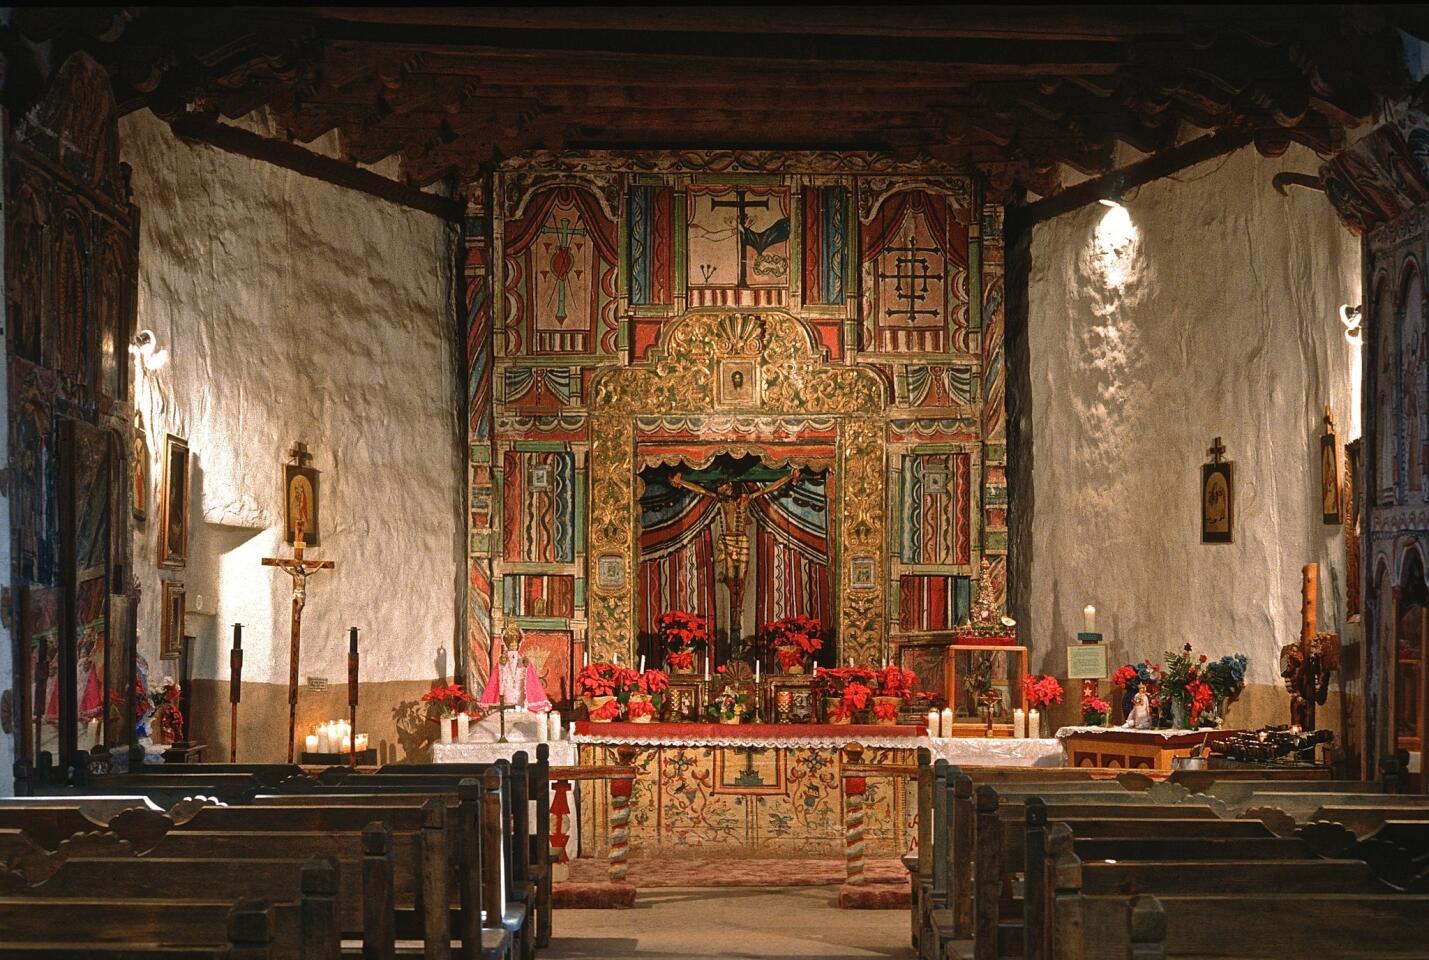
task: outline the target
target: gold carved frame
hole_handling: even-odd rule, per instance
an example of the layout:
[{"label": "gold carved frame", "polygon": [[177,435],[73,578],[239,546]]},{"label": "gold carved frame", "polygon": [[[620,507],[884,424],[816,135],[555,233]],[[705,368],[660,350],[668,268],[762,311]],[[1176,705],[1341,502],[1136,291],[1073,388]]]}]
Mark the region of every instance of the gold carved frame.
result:
[{"label": "gold carved frame", "polygon": [[[635,587],[638,575],[638,505],[635,418],[676,414],[688,418],[727,416],[731,412],[730,396],[720,396],[720,376],[732,360],[749,361],[758,384],[747,412],[764,417],[814,417],[832,419],[837,424],[836,463],[838,502],[830,506],[839,522],[830,526],[837,539],[836,568],[832,578],[841,658],[876,663],[884,646],[887,567],[885,521],[887,389],[873,372],[859,367],[827,365],[810,329],[787,312],[764,310],[754,313],[692,311],[669,323],[660,345],[642,364],[606,369],[596,377],[591,404],[589,559],[593,575],[604,559],[608,577],[591,576],[587,610],[592,660],[610,660],[616,652],[631,663],[636,639]],[[851,590],[850,567],[856,563],[865,568],[871,559],[876,572],[872,585]]]}]

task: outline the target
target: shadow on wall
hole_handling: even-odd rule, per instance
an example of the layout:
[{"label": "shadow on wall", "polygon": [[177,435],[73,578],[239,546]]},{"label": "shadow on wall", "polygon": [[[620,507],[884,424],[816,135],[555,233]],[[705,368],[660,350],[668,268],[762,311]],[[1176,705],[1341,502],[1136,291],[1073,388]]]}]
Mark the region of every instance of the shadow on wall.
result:
[{"label": "shadow on wall", "polygon": [[[432,745],[438,741],[440,728],[429,716],[429,705],[420,699],[399,702],[393,707],[392,718],[397,742],[390,756],[381,757],[383,762],[432,762]],[[433,677],[428,688],[434,690],[448,685],[448,650],[439,646],[433,660]],[[474,691],[468,691],[472,696],[476,695]],[[396,756],[399,749],[402,756]]]}]

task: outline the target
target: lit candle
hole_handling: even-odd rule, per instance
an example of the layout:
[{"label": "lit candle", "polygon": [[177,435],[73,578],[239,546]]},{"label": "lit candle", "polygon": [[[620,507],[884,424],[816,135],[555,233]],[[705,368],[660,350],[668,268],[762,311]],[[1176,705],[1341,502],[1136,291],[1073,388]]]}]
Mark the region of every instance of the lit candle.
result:
[{"label": "lit candle", "polygon": [[1021,708],[1015,708],[1014,713],[1014,738],[1026,738],[1028,734],[1027,721],[1027,715],[1025,710]]},{"label": "lit candle", "polygon": [[310,734],[305,737],[305,748],[307,753],[314,754],[318,753],[319,743],[319,737],[315,734]]},{"label": "lit candle", "polygon": [[815,663],[813,669],[813,676],[817,678],[819,668],[819,664]]},{"label": "lit candle", "polygon": [[457,715],[457,736],[459,741],[465,741],[468,735],[470,718],[468,714],[463,711]]},{"label": "lit candle", "polygon": [[327,727],[326,723],[322,723],[317,726],[316,740],[317,742],[317,748],[315,752],[327,753]]},{"label": "lit candle", "polygon": [[588,651],[583,651],[583,666],[589,666],[589,655]]},{"label": "lit candle", "polygon": [[450,718],[443,717],[439,719],[439,739],[442,744],[448,744],[452,743],[452,724]]},{"label": "lit candle", "polygon": [[711,674],[711,669],[712,653],[707,653],[705,660],[704,680],[709,682]]},{"label": "lit candle", "polygon": [[1037,709],[1033,708],[1028,711],[1027,718],[1027,738],[1040,738],[1041,733],[1040,722],[1040,714]]},{"label": "lit candle", "polygon": [[355,736],[355,746],[358,753],[364,752],[368,748],[369,738],[369,734],[362,733]]},{"label": "lit candle", "polygon": [[1089,604],[1083,609],[1084,632],[1089,633],[1096,633],[1096,609],[1094,605]]},{"label": "lit candle", "polygon": [[614,655],[614,659],[613,661],[615,665],[620,665],[620,655],[617,651]]},{"label": "lit candle", "polygon": [[848,667],[852,667],[854,665],[853,658],[849,657],[847,663]]},{"label": "lit candle", "polygon": [[548,738],[548,721],[547,714],[543,713],[536,713],[536,732],[538,742],[545,742]]},{"label": "lit candle", "polygon": [[953,723],[953,712],[951,708],[944,707],[941,712],[940,735],[945,738],[952,737],[954,732]]},{"label": "lit candle", "polygon": [[930,709],[927,715],[927,735],[931,738],[936,738],[940,736],[940,715],[937,709]]},{"label": "lit candle", "polygon": [[645,672],[646,662],[646,656],[641,654],[639,665],[639,672],[643,674]]},{"label": "lit candle", "polygon": [[351,737],[344,735],[341,741],[341,752],[345,754],[351,752]]},{"label": "lit candle", "polygon": [[761,663],[756,659],[755,672],[756,684],[760,683],[761,679]]}]

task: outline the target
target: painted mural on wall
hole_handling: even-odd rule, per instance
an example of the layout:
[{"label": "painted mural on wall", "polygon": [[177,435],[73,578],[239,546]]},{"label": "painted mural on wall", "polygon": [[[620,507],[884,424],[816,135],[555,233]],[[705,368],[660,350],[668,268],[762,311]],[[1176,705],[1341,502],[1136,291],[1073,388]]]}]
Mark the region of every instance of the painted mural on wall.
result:
[{"label": "painted mural on wall", "polygon": [[[1000,592],[1005,578],[1006,506],[1002,403],[1001,210],[983,205],[975,181],[928,163],[872,154],[693,151],[682,153],[536,153],[507,160],[470,192],[466,233],[471,484],[469,674],[485,675],[493,638],[512,620],[526,630],[567,630],[595,656],[633,655],[664,608],[708,612],[744,636],[772,617],[806,613],[829,620],[838,657],[877,660],[891,633],[961,619],[985,554]],[[738,611],[732,611],[730,556],[738,554],[746,580]],[[734,521],[719,484],[751,503]]]}]

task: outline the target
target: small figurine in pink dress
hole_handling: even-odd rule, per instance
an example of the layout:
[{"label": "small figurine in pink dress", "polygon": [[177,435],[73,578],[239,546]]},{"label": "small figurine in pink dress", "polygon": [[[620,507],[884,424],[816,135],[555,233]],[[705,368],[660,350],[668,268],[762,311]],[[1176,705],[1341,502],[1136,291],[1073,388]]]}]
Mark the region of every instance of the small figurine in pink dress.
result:
[{"label": "small figurine in pink dress", "polygon": [[519,653],[520,632],[514,629],[508,632],[503,656],[490,675],[479,701],[482,707],[493,707],[499,703],[512,707],[522,707],[531,712],[545,712],[552,708],[533,664]]}]

